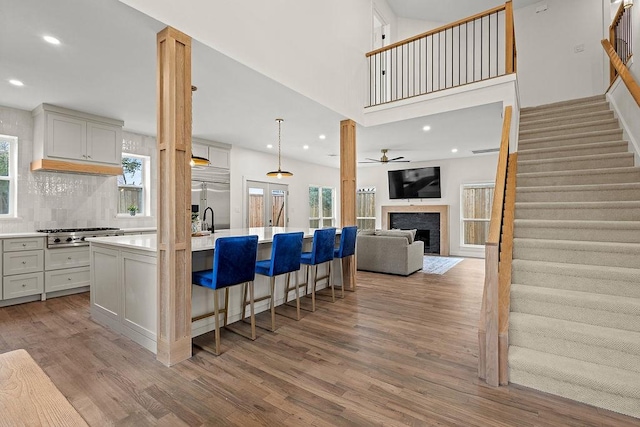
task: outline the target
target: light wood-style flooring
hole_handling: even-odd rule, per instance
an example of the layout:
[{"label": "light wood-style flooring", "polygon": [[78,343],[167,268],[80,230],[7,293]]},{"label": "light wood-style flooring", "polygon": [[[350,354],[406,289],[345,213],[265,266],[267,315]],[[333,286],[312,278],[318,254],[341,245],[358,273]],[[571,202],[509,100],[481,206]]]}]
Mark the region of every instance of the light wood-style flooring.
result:
[{"label": "light wood-style flooring", "polygon": [[370,426],[374,425],[453,426],[639,426],[640,421],[518,386],[491,388],[477,378],[477,327],[483,280],[483,260],[466,259],[442,276],[416,273],[407,278],[358,271],[358,290],[335,303],[320,300],[317,313],[305,313],[300,323],[278,315],[277,333],[260,330],[258,339],[253,342],[229,332],[223,332],[223,354],[217,357],[194,348],[194,358],[168,369],[155,360],[154,355],[128,340],[90,321],[88,293],[0,309],[0,352],[25,348],[90,425],[144,426],[149,425],[178,426],[220,425],[241,426]]}]

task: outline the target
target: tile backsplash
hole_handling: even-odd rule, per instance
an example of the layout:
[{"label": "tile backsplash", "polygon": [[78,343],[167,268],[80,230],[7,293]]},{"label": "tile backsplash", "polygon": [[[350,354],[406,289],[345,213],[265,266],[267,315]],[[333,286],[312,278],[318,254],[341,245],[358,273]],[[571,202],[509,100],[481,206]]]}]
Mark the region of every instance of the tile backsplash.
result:
[{"label": "tile backsplash", "polygon": [[[117,176],[100,176],[50,172],[30,172],[30,163],[33,159],[33,121],[31,112],[7,107],[0,106],[0,134],[18,137],[18,183],[17,218],[7,219],[0,219],[0,233],[25,232],[46,228],[103,227],[135,228],[136,227],[156,227],[156,185],[151,185],[151,216],[117,216],[118,195],[117,186]],[[156,142],[154,137],[137,134],[124,131],[123,136],[123,152],[151,156],[151,183],[156,181]]]}]

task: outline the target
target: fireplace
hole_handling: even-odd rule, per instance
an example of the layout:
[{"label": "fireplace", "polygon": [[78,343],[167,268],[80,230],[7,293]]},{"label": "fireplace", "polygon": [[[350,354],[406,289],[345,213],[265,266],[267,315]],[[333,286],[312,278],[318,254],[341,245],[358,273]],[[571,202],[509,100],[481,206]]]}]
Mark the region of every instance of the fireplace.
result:
[{"label": "fireplace", "polygon": [[389,228],[394,229],[417,229],[415,240],[420,240],[424,242],[424,254],[440,254],[440,213],[436,212],[395,212],[389,214]]},{"label": "fireplace", "polygon": [[395,228],[406,229],[417,229],[416,240],[421,240],[425,242],[425,253],[438,254],[442,256],[449,256],[448,211],[448,205],[412,205],[408,206],[382,206],[382,229],[389,229]]}]

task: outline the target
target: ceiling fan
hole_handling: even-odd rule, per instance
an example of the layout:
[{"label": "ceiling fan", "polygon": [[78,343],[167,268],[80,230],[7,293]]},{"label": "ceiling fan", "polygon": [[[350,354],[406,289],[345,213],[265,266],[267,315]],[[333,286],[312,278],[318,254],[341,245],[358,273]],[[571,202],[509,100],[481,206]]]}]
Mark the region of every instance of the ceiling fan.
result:
[{"label": "ceiling fan", "polygon": [[381,149],[382,155],[380,159],[375,159],[367,158],[365,159],[369,161],[361,161],[358,163],[379,163],[400,162],[410,162],[410,160],[401,160],[405,158],[402,156],[397,157],[389,159],[387,156],[388,149]]}]

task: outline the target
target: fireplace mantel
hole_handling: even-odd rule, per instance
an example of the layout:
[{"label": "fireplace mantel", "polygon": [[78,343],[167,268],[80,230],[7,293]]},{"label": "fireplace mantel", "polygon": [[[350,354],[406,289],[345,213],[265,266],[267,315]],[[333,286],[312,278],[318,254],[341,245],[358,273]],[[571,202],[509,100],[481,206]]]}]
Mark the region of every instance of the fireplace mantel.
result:
[{"label": "fireplace mantel", "polygon": [[390,214],[395,213],[440,213],[440,256],[449,256],[449,229],[448,227],[449,205],[415,205],[403,206],[399,205],[397,206],[382,206],[381,211],[382,229],[388,229]]}]

